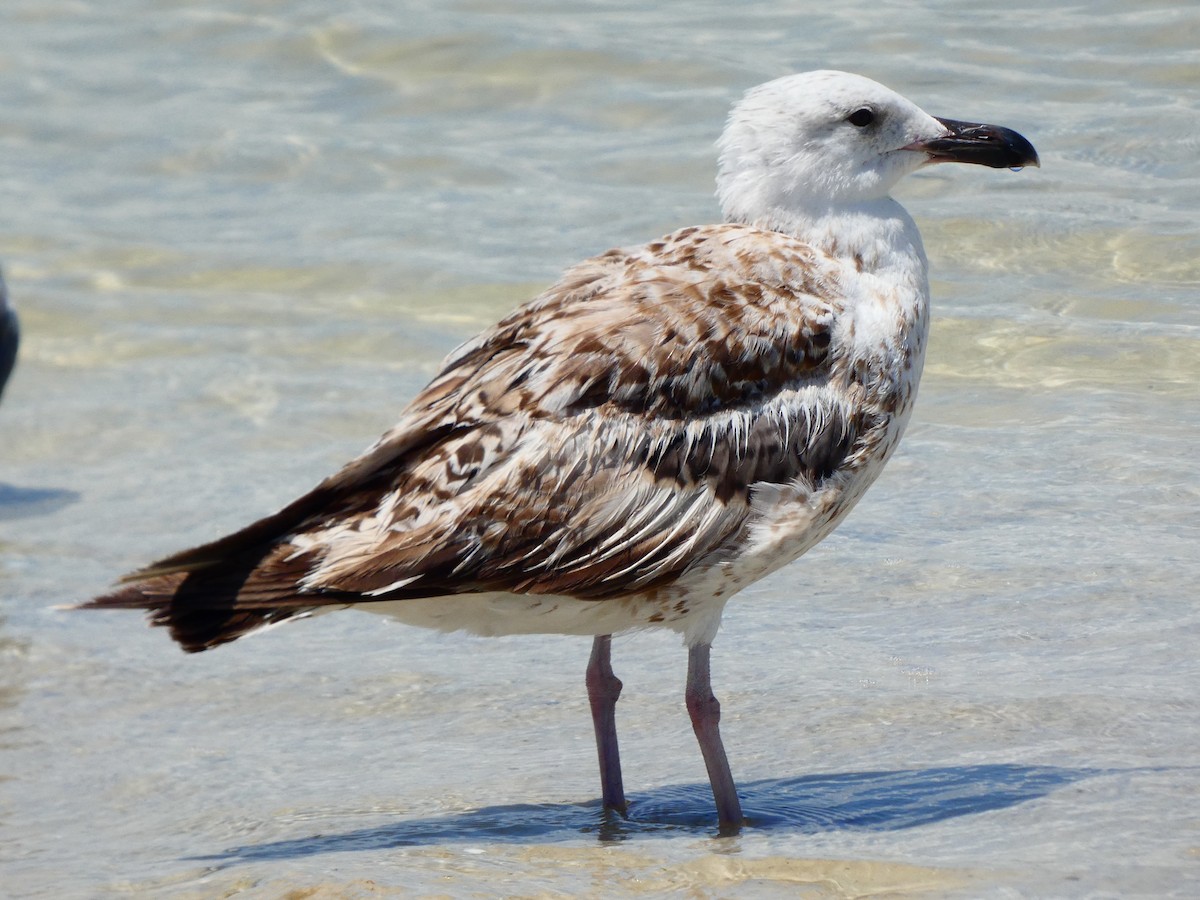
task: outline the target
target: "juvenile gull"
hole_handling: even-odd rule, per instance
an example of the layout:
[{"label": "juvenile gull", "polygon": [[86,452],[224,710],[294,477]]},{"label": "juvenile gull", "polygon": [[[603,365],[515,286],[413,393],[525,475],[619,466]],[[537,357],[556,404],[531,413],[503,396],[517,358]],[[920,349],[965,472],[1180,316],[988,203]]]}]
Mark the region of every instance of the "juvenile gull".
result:
[{"label": "juvenile gull", "polygon": [[484,634],[562,633],[596,636],[585,676],[597,739],[604,805],[625,812],[614,712],[621,685],[610,665],[611,634],[660,626],[680,633],[689,652],[685,702],[708,770],[722,831],[736,831],[743,816],[718,729],[719,705],[710,687],[710,650],[726,601],[740,589],[795,559],[831,532],[864,493],[895,449],[911,411],[924,358],[928,319],[927,261],[915,223],[888,194],[900,178],[932,162],[962,162],[1013,168],[1039,164],[1031,143],[1009,129],[934,118],[876,82],[844,72],[817,71],[778,79],[750,90],[732,112],[719,145],[718,192],[725,223],[685,228],[642,246],[611,251],[570,268],[555,285],[450,355],[440,372],[374,446],[286,508],[222,539],[167,558],[124,578],[125,585],[82,608],[142,608],[189,652],[204,650],[290,618],[356,605],[419,626]]}]

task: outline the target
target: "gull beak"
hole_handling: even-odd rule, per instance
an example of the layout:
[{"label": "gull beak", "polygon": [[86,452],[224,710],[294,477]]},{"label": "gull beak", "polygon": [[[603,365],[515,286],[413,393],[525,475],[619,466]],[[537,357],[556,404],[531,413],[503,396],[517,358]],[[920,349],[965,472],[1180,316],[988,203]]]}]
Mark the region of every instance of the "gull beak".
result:
[{"label": "gull beak", "polygon": [[1011,129],[987,124],[979,124],[941,118],[936,120],[949,130],[938,138],[913,142],[902,149],[918,151],[928,154],[928,163],[951,162],[978,164],[996,168],[1021,168],[1027,166],[1041,167],[1036,150],[1026,138]]}]

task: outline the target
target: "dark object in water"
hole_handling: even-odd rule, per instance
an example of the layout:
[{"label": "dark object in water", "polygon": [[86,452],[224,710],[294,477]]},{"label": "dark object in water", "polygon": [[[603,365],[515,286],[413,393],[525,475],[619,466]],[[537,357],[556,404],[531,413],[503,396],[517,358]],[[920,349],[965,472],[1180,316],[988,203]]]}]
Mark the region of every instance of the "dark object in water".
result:
[{"label": "dark object in water", "polygon": [[15,364],[19,340],[19,323],[15,312],[8,303],[7,289],[4,281],[2,269],[0,271],[0,395],[2,395],[4,387]]}]

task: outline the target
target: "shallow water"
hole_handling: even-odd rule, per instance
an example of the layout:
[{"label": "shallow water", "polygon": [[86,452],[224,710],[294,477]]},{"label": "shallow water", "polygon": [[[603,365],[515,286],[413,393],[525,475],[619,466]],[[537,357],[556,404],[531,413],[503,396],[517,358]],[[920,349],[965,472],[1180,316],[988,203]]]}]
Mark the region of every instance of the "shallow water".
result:
[{"label": "shallow water", "polygon": [[[1194,896],[1200,892],[1197,497],[1200,492],[1200,238],[1196,237],[1200,9],[1187,4],[877,4],[394,3],[382,8],[302,0],[184,3],[9,0],[0,14],[0,251],[26,340],[0,414],[0,893],[14,897],[662,896]],[[712,145],[731,101],[750,84],[819,65],[860,71],[893,86],[936,114],[1008,123],[1037,144],[1044,168],[1018,174],[944,167],[910,178],[899,194],[921,225],[933,267],[936,320],[922,396],[901,453],[842,529],[819,549],[731,603],[713,658],[728,747],[753,825],[737,838],[715,838],[709,792],[681,702],[685,657],[673,636],[619,637],[613,661],[627,686],[619,714],[632,817],[616,822],[601,815],[582,677],[586,639],[441,637],[352,612],[296,625],[190,658],[132,616],[67,614],[50,607],[93,595],[124,570],[275,509],[375,439],[450,349],[586,255],[714,218]]]}]

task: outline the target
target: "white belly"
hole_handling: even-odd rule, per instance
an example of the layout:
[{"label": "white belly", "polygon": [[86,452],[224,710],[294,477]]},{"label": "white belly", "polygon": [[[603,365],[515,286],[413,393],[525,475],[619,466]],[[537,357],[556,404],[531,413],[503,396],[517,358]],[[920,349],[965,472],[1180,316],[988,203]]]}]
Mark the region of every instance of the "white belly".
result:
[{"label": "white belly", "polygon": [[690,645],[692,632],[715,633],[725,601],[732,592],[695,593],[670,587],[645,594],[600,600],[584,600],[561,596],[501,593],[462,594],[438,597],[361,603],[356,608],[390,617],[406,624],[445,632],[464,631],[483,636],[530,634],[598,635],[615,634],[646,628],[669,628],[683,635]]}]

